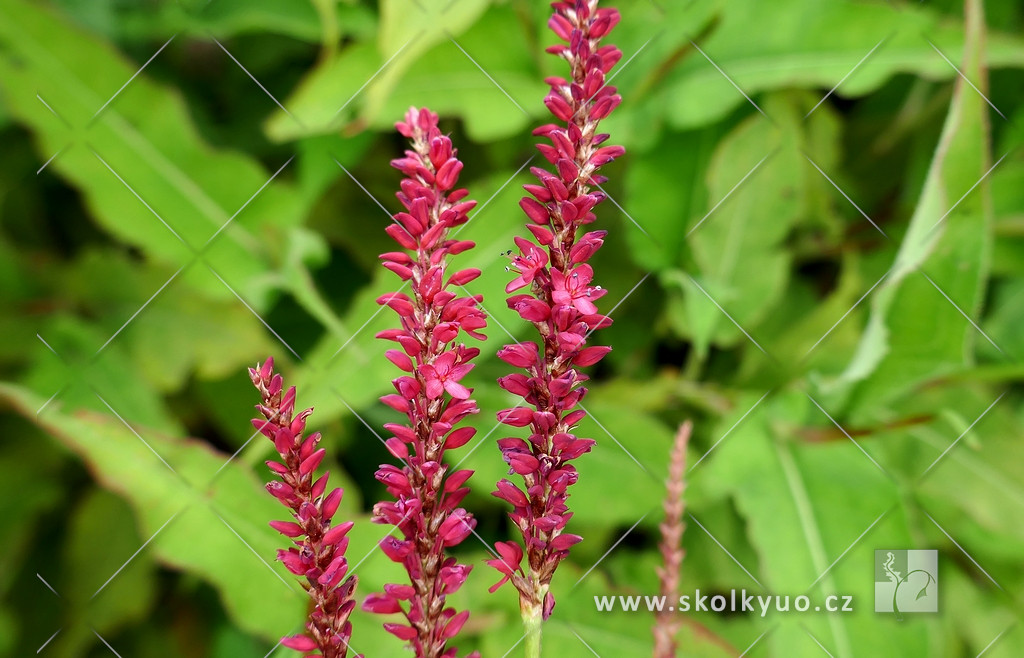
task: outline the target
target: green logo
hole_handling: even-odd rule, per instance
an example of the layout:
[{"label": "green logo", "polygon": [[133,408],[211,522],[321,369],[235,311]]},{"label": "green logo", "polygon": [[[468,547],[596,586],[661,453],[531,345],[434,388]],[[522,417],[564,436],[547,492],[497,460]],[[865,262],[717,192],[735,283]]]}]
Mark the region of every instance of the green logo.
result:
[{"label": "green logo", "polygon": [[937,550],[903,550],[875,550],[875,611],[893,613],[899,621],[903,619],[903,613],[938,612]]}]

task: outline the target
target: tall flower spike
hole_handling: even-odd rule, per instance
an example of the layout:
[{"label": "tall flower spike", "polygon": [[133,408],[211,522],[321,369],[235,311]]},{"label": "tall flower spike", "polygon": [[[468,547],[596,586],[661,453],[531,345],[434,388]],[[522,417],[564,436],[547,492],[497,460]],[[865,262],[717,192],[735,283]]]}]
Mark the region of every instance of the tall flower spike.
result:
[{"label": "tall flower spike", "polygon": [[[600,230],[577,235],[580,228],[596,219],[593,209],[605,196],[592,189],[606,180],[596,171],[625,152],[621,146],[601,146],[609,136],[597,133],[597,125],[622,101],[604,77],[622,56],[616,47],[599,43],[620,20],[615,9],[598,9],[598,0],[555,1],[549,26],[564,43],[546,49],[569,63],[571,78],[548,78],[551,89],[544,102],[559,123],[542,126],[533,133],[550,141],[537,147],[555,169],[531,168],[539,183],[524,186],[529,195],[521,200],[533,239],[515,238],[518,254],[509,253],[516,276],[506,287],[506,292],[527,291],[508,297],[508,305],[538,329],[541,341],[504,346],[497,355],[508,364],[526,370],[498,379],[501,388],[522,397],[526,406],[499,411],[498,420],[513,427],[530,427],[528,440],[504,437],[498,443],[511,472],[523,477],[523,488],[503,479],[494,495],[513,505],[510,516],[522,533],[526,550],[503,542],[497,548],[500,557],[489,562],[504,576],[497,586],[510,580],[519,592],[521,609],[528,636],[528,655],[539,655],[540,623],[550,615],[555,602],[548,589],[555,569],[581,537],[563,532],[572,514],[566,504],[568,487],[577,481],[577,471],[569,462],[590,450],[595,441],[574,436],[573,429],[585,413],[575,408],[587,391],[580,385],[588,378],[576,368],[596,364],[611,348],[585,345],[592,330],[611,325],[611,320],[598,312],[595,302],[607,292],[592,283],[595,274],[587,261],[601,247],[606,231]],[[518,561],[525,555],[525,567]]]},{"label": "tall flower spike", "polygon": [[[681,543],[685,525],[682,520],[685,507],[683,495],[685,491],[686,451],[692,431],[692,423],[687,421],[680,426],[675,438],[670,455],[668,477],[666,481],[666,497],[663,504],[665,519],[660,525],[661,537],[659,548],[664,565],[657,569],[660,586],[660,594],[664,600],[675,601],[679,598],[680,569],[685,555]],[[676,636],[680,627],[680,616],[666,608],[657,612],[655,623],[652,630],[654,638],[653,658],[672,658],[676,655],[677,645]]]},{"label": "tall flower spike", "polygon": [[472,568],[447,555],[447,549],[460,543],[470,534],[476,522],[464,509],[456,507],[470,490],[464,485],[473,471],[463,470],[450,472],[443,453],[467,444],[476,430],[456,425],[478,409],[463,381],[474,365],[468,362],[481,351],[456,342],[461,332],[482,340],[478,331],[487,323],[478,305],[482,297],[460,297],[453,291],[480,275],[479,269],[463,269],[449,274],[447,258],[474,246],[471,242],[448,239],[448,230],[465,222],[476,201],[463,201],[468,191],[454,188],[462,166],[449,138],[439,133],[437,115],[426,109],[411,108],[397,130],[412,141],[412,149],[391,164],[405,175],[397,196],[405,209],[386,230],[404,250],[382,254],[383,265],[409,284],[410,295],[398,292],[383,296],[377,301],[397,312],[402,328],[381,332],[378,337],[397,342],[401,349],[388,350],[385,356],[404,373],[392,382],[397,392],[382,398],[385,403],[406,415],[409,423],[384,425],[394,435],[385,442],[389,450],[404,466],[382,465],[375,476],[396,500],[376,503],[373,521],[396,526],[402,538],[387,536],[380,546],[388,557],[406,567],[410,585],[385,585],[384,592],[367,597],[363,609],[383,614],[402,613],[409,624],[384,623],[386,630],[410,644],[418,658],[454,657],[457,650],[446,643],[458,634],[470,614],[445,607],[446,597],[461,588]]},{"label": "tall flower spike", "polygon": [[349,541],[347,535],[354,523],[331,524],[343,495],[341,487],[327,492],[328,472],[314,480],[314,473],[325,455],[325,449],[316,447],[321,439],[319,432],[304,436],[306,421],[313,410],[309,408],[293,416],[297,391],[293,386],[284,391],[282,375],[273,373],[273,358],[268,358],[263,364],[249,369],[250,379],[261,395],[261,403],[256,407],[264,418],[252,419],[253,425],[273,443],[282,461],[268,461],[267,466],[280,478],[265,485],[270,494],[291,510],[293,521],[270,521],[271,526],[293,541],[295,546],[278,551],[278,558],[290,572],[302,578],[301,584],[310,596],[312,604],[306,626],[306,633],[283,638],[281,644],[306,655],[327,658],[345,658],[348,654],[352,627],[349,617],[355,606],[354,592],[357,582],[356,575],[346,576],[348,564],[345,554]]}]

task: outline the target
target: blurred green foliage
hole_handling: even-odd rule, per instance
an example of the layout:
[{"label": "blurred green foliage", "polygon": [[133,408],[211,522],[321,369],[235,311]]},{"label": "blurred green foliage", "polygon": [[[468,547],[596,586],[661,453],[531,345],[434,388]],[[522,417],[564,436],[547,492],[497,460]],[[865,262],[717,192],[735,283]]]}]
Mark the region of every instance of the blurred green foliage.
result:
[{"label": "blurred green foliage", "polygon": [[[819,656],[1014,656],[1023,639],[1024,463],[1020,457],[1024,303],[1024,9],[1014,0],[986,2],[987,31],[956,2],[624,0],[613,40],[626,54],[614,78],[624,103],[604,125],[628,155],[611,166],[599,222],[611,233],[593,263],[616,323],[595,338],[616,348],[594,374],[581,434],[598,439],[573,495],[573,531],[585,537],[555,580],[558,607],[545,632],[545,655],[645,656],[650,650],[650,615],[596,612],[595,594],[656,594],[657,538],[666,456],[675,425],[693,418],[683,590],[854,595],[854,614],[687,614],[681,638],[683,655]],[[376,401],[396,374],[372,335],[395,321],[373,301],[397,283],[377,262],[398,178],[386,163],[403,149],[391,126],[411,104],[438,110],[467,162],[462,181],[482,203],[460,236],[479,244],[457,263],[485,271],[473,285],[493,320],[475,376],[480,445],[462,452],[476,487],[467,503],[491,543],[510,534],[503,508],[487,494],[506,469],[495,447],[494,415],[510,398],[490,382],[505,371],[494,350],[530,331],[503,303],[506,251],[526,221],[516,205],[533,150],[530,128],[544,121],[544,77],[563,73],[548,55],[547,3],[530,0],[210,0],[108,2],[1,0],[0,10],[0,275],[3,450],[0,454],[0,655],[31,655],[53,636],[41,655],[123,656],[261,656],[302,623],[305,602],[298,584],[271,558],[284,541],[265,525],[281,511],[262,489],[271,445],[250,439],[252,392],[243,369],[270,354],[278,357],[327,439],[332,477],[346,486],[345,514],[356,519],[350,552],[364,595],[403,575],[374,547],[384,530],[368,522],[368,509],[384,494],[371,475],[389,457],[374,434],[395,415]],[[941,613],[896,620],[872,612],[874,548],[939,548]],[[464,559],[477,565],[456,604],[473,610],[459,647],[504,656],[520,637],[515,596],[509,588],[490,596],[484,546],[466,543]],[[358,612],[352,645],[369,656],[404,655],[376,618]]]}]

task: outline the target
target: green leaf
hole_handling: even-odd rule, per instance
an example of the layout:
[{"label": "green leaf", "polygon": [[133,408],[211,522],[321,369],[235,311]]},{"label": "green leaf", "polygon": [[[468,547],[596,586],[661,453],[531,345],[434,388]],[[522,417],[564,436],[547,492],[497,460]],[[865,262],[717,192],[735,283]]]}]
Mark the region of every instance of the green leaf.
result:
[{"label": "green leaf", "polygon": [[[824,390],[837,397],[849,391],[854,411],[898,397],[926,379],[962,369],[973,362],[973,347],[978,337],[977,331],[961,313],[976,317],[983,299],[992,248],[992,224],[988,182],[981,180],[989,167],[987,112],[986,102],[971,85],[958,78],[947,117],[918,202],[889,274],[872,295],[870,320],[855,354],[844,373]],[[986,89],[981,47],[985,40],[980,17],[975,15],[968,25],[966,58],[960,65],[962,71],[979,89]]]},{"label": "green leaf", "polygon": [[[739,326],[751,332],[773,307],[788,283],[791,256],[781,243],[808,208],[808,189],[823,183],[807,176],[811,165],[803,154],[808,142],[802,122],[810,98],[795,96],[770,96],[765,102],[766,111],[777,118],[777,125],[757,114],[746,120],[720,142],[708,167],[708,199],[712,206],[689,226],[688,240],[698,271],[695,281],[676,276],[686,290],[684,301],[687,322],[698,354],[704,356],[711,344],[729,345],[748,340],[717,306],[721,306]],[[821,138],[823,158],[835,155],[831,143],[837,131],[833,117],[820,108],[811,118],[812,130],[829,136]]]},{"label": "green leaf", "polygon": [[[855,446],[847,440],[817,444],[800,445],[793,438],[800,426],[829,424],[828,419],[800,392],[790,390],[766,401],[740,422],[691,477],[691,486],[704,487],[704,482],[727,483],[741,515],[747,520],[747,535],[759,557],[759,563],[745,565],[772,595],[805,593],[816,602],[831,594],[854,595],[854,613],[841,614],[769,615],[764,623],[776,627],[765,640],[773,646],[773,655],[816,656],[822,649],[806,638],[808,630],[836,656],[880,655],[894,651],[902,656],[927,654],[927,637],[922,628],[889,629],[884,638],[877,632],[879,619],[872,611],[873,583],[863,565],[872,563],[874,547],[890,541],[899,546],[909,541],[905,518],[897,505],[898,493],[892,482]],[[722,419],[714,433],[720,437],[750,409],[758,398],[748,394],[737,400],[736,411]],[[714,520],[704,520],[709,532],[715,533]],[[863,535],[871,527],[870,542]]]},{"label": "green leaf", "polygon": [[[186,264],[237,212],[237,216],[204,251],[205,260],[257,307],[266,304],[251,281],[268,266],[267,244],[274,244],[258,234],[273,235],[302,219],[302,201],[288,186],[275,182],[256,194],[273,174],[245,155],[211,149],[199,137],[180,95],[153,82],[144,73],[133,79],[139,67],[96,38],[76,28],[38,4],[12,0],[0,7],[0,85],[12,115],[34,133],[42,163],[59,153],[46,168],[80,190],[93,217],[115,238],[138,247],[156,260],[176,268]],[[234,296],[214,277],[193,281],[208,298],[227,299]],[[62,119],[58,119],[37,99],[38,94]]]},{"label": "green leaf", "polygon": [[106,636],[127,625],[136,623],[150,616],[156,597],[156,571],[152,556],[144,551],[136,555],[137,550],[147,539],[139,536],[129,507],[124,501],[105,491],[93,488],[78,504],[72,512],[64,546],[63,577],[52,582],[66,606],[63,631],[55,640],[52,650],[59,655],[83,655],[86,649],[98,641],[92,629]]},{"label": "green leaf", "polygon": [[[391,126],[407,108],[403,106],[400,113],[390,115],[383,109],[409,70],[433,47],[457,37],[477,20],[490,4],[490,0],[465,0],[454,3],[431,0],[410,4],[404,0],[384,0],[381,4],[376,43],[366,40],[357,41],[321,63],[305,77],[298,89],[284,104],[302,120],[302,126],[283,113],[276,113],[267,124],[267,132],[274,139],[283,141],[299,136],[321,134],[334,131],[337,127],[358,119],[353,128],[361,129],[368,123],[378,126]],[[415,104],[420,107],[425,103],[418,99]]]},{"label": "green leaf", "polygon": [[715,146],[721,136],[721,128],[667,134],[657,148],[646,152],[628,154],[629,165],[626,170],[624,184],[629,213],[650,237],[635,231],[626,232],[626,238],[635,262],[639,265],[657,271],[680,265],[686,250],[685,233],[710,207],[705,174]]},{"label": "green leaf", "polygon": [[[962,26],[940,19],[933,9],[909,5],[896,12],[886,3],[815,3],[802,0],[783,0],[771,4],[751,0],[730,4],[717,28],[699,44],[714,64],[698,53],[691,54],[674,70],[665,84],[662,104],[672,126],[683,129],[694,128],[714,121],[748,102],[716,66],[750,97],[772,89],[799,87],[835,90],[840,96],[855,97],[873,91],[898,72],[914,73],[933,79],[955,79],[956,73],[921,36],[925,34],[942,47],[945,55],[955,62],[961,60],[965,38]],[[992,67],[1019,66],[1024,63],[1024,46],[1016,39],[993,33],[986,44],[986,59]],[[787,20],[787,16],[799,16],[800,20]],[[865,59],[876,45],[878,50]]]},{"label": "green leaf", "polygon": [[44,399],[9,384],[0,384],[0,399],[80,456],[103,486],[127,500],[135,511],[140,533],[155,559],[167,566],[196,574],[217,589],[230,616],[241,628],[272,641],[293,630],[303,615],[307,597],[281,566],[267,567],[284,541],[266,523],[287,513],[264,489],[251,472],[201,442],[187,439],[173,439],[144,429],[139,432],[147,444],[112,416],[85,411],[66,416],[53,404],[37,416]]}]

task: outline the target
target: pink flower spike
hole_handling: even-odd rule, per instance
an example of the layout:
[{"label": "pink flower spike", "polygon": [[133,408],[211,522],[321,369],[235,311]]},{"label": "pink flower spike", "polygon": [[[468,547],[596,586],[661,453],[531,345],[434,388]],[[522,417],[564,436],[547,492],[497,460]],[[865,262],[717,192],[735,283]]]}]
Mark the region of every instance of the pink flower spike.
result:
[{"label": "pink flower spike", "polygon": [[511,580],[518,591],[525,622],[533,632],[555,607],[549,584],[557,568],[579,536],[563,532],[572,514],[567,505],[567,489],[578,480],[578,472],[569,462],[591,451],[593,440],[576,438],[571,432],[584,413],[576,407],[586,393],[586,375],[577,369],[595,364],[610,351],[607,347],[586,345],[592,331],[611,324],[595,304],[607,292],[593,283],[594,271],[588,262],[603,244],[607,232],[600,230],[580,234],[584,227],[597,220],[595,209],[606,197],[596,186],[607,180],[598,170],[626,153],[622,147],[604,143],[609,137],[597,125],[623,100],[607,82],[609,72],[623,55],[615,46],[600,43],[620,20],[618,11],[598,7],[599,0],[554,1],[548,25],[560,42],[546,49],[566,62],[569,72],[545,79],[550,88],[543,101],[556,120],[532,131],[546,142],[536,146],[550,165],[530,167],[538,182],[523,187],[528,195],[519,201],[535,243],[524,237],[515,238],[520,255],[513,257],[509,270],[515,273],[506,287],[508,306],[539,331],[537,344],[507,345],[497,352],[500,359],[519,371],[498,378],[499,387],[523,399],[516,407],[499,411],[498,420],[507,426],[528,428],[528,440],[510,436],[497,441],[511,472],[522,477],[521,488],[503,479],[494,495],[513,506],[509,516],[521,532],[527,556],[525,572],[518,576],[501,561],[489,561],[504,577],[490,591]]},{"label": "pink flower spike", "polygon": [[346,535],[353,526],[352,521],[332,526],[331,521],[341,500],[342,490],[338,488],[324,496],[329,476],[326,472],[314,481],[313,474],[325,455],[325,448],[315,449],[321,438],[319,432],[302,437],[311,408],[293,416],[296,396],[295,386],[283,391],[283,378],[274,372],[269,358],[263,366],[249,370],[250,378],[262,398],[258,408],[265,419],[264,434],[273,439],[282,461],[267,461],[268,468],[283,481],[274,480],[267,485],[267,490],[292,513],[293,521],[270,521],[270,526],[293,540],[294,547],[277,551],[277,557],[292,574],[302,577],[312,604],[306,623],[306,633],[282,638],[283,646],[308,654],[330,658],[347,657],[352,628],[349,617],[355,605],[354,592],[357,581],[356,576],[347,575],[348,565],[345,553],[348,543]]},{"label": "pink flower spike", "polygon": [[464,380],[474,367],[470,362],[480,351],[458,342],[463,335],[482,340],[486,318],[479,305],[483,298],[476,295],[459,296],[460,290],[481,276],[477,268],[451,269],[449,258],[475,246],[471,241],[450,239],[450,229],[464,224],[477,202],[467,199],[468,191],[457,187],[463,165],[449,137],[439,131],[437,115],[425,109],[411,108],[395,128],[412,142],[404,157],[391,163],[404,175],[397,197],[404,207],[386,230],[406,252],[389,252],[381,257],[385,267],[409,282],[410,294],[394,293],[377,299],[397,312],[401,328],[380,332],[377,337],[398,342],[401,349],[388,350],[385,356],[405,374],[392,380],[397,393],[380,398],[386,405],[405,415],[401,423],[390,423],[385,426],[394,436],[386,440],[387,449],[402,465],[382,465],[375,475],[395,500],[378,502],[373,508],[373,521],[394,526],[396,531],[379,544],[388,558],[403,565],[413,585],[386,584],[383,595],[376,594],[367,599],[363,609],[382,614],[401,612],[400,601],[410,601],[406,617],[411,625],[386,623],[385,629],[405,642],[416,656],[452,658],[457,649],[447,646],[467,615],[445,606],[445,595],[457,590],[468,569],[446,554],[448,548],[462,541],[476,523],[458,504],[469,491],[466,484],[472,471],[450,472],[443,453],[461,447],[473,438],[474,428],[456,426],[467,416],[478,411]]}]

